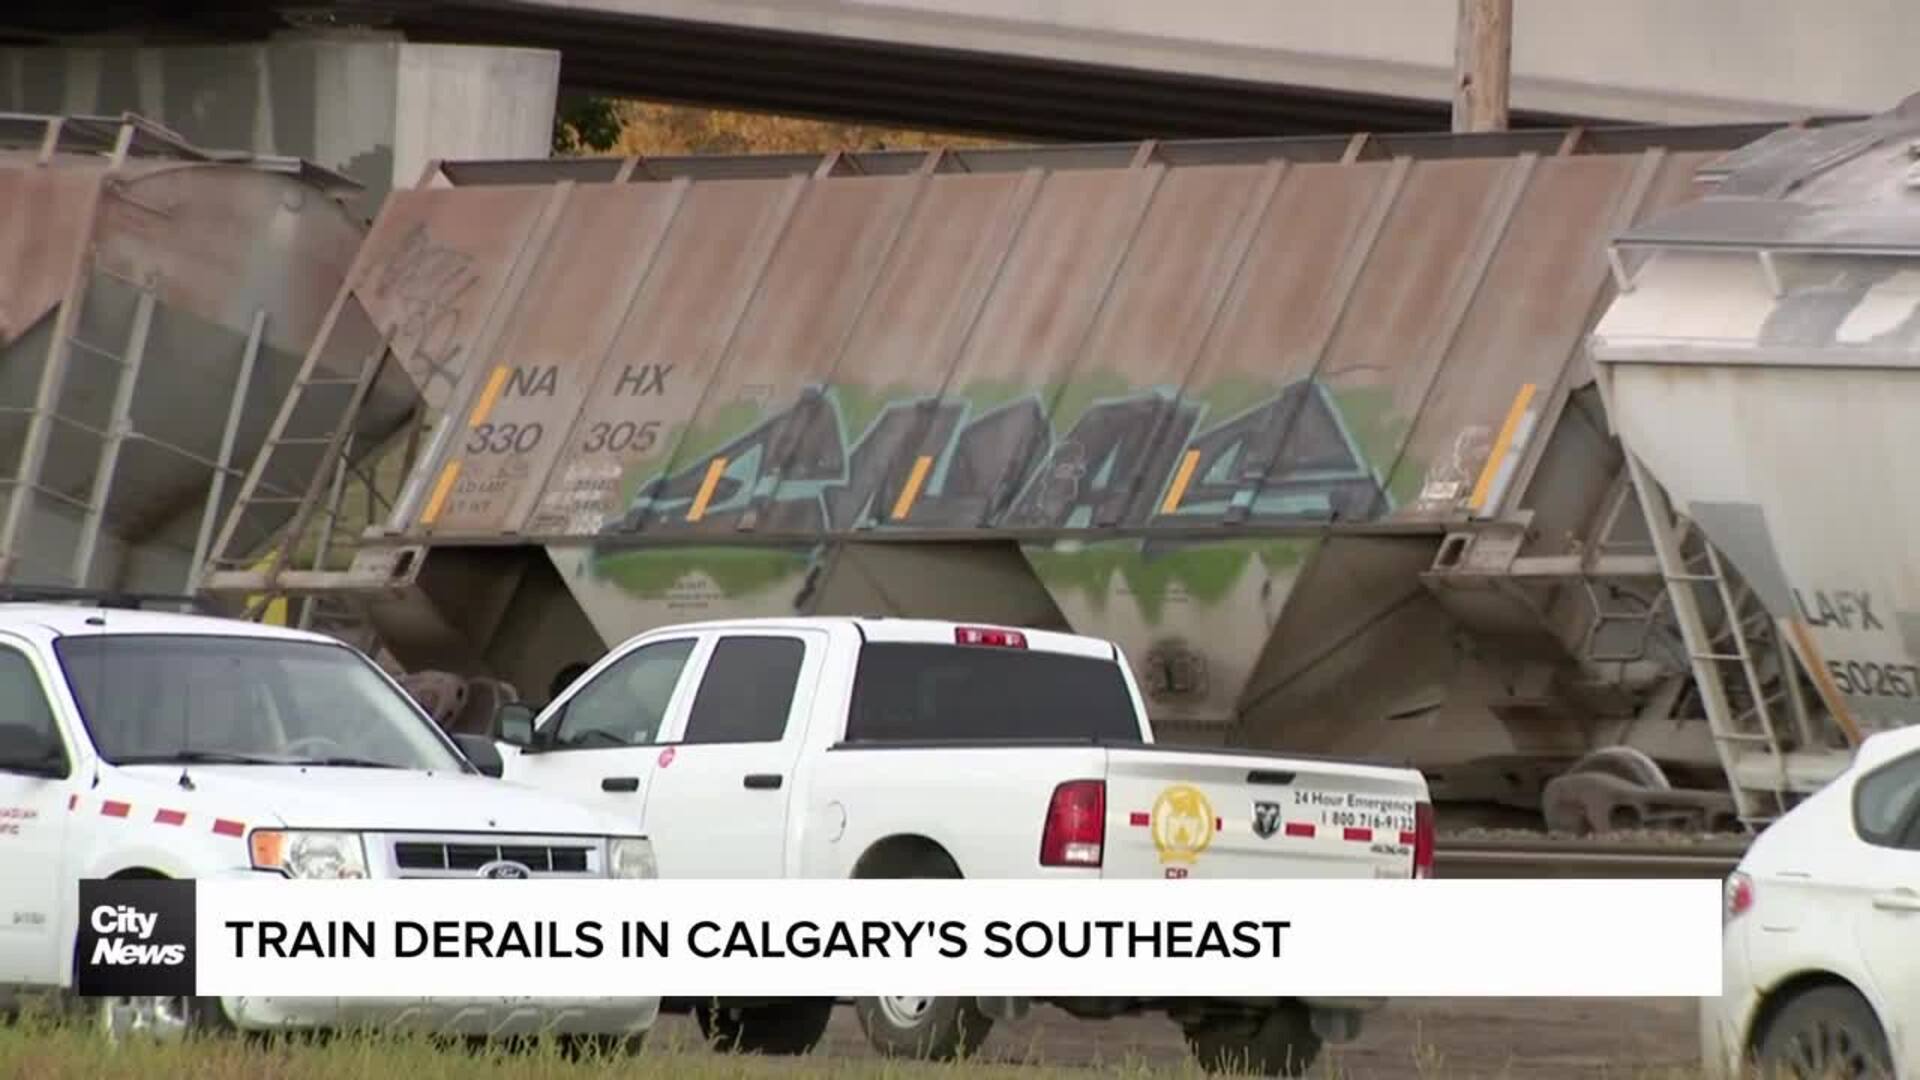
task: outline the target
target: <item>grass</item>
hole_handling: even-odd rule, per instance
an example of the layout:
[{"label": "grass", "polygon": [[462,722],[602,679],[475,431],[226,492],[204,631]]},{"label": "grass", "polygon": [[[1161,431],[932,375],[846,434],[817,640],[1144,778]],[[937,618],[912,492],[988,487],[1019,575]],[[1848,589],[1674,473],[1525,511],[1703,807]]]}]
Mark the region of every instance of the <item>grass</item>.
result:
[{"label": "grass", "polygon": [[[514,1049],[449,1045],[418,1036],[354,1033],[320,1040],[202,1036],[173,1044],[140,1040],[111,1046],[87,1026],[68,1019],[32,1014],[12,1024],[0,1023],[0,1077],[40,1080],[380,1080],[395,1076],[411,1080],[572,1080],[672,1078],[695,1080],[798,1080],[817,1077],[922,1080],[947,1078],[1029,1080],[1097,1075],[1095,1068],[1047,1066],[1034,1046],[1025,1062],[925,1064],[818,1054],[796,1059],[717,1054],[695,1041],[673,1037],[679,1033],[657,1029],[638,1055],[584,1053],[569,1057],[551,1042]],[[1417,1048],[1402,1066],[1388,1070],[1388,1075],[1433,1080],[1465,1080],[1469,1076],[1505,1076],[1505,1071],[1466,1073],[1452,1071],[1438,1052]],[[1176,1077],[1199,1080],[1207,1076],[1195,1065],[1163,1066],[1132,1058],[1099,1066],[1098,1074],[1141,1080]],[[1623,1067],[1589,1074],[1612,1080],[1698,1080],[1693,1070],[1639,1070]],[[1376,1076],[1377,1068],[1345,1069],[1336,1049],[1309,1073],[1323,1080]]]}]

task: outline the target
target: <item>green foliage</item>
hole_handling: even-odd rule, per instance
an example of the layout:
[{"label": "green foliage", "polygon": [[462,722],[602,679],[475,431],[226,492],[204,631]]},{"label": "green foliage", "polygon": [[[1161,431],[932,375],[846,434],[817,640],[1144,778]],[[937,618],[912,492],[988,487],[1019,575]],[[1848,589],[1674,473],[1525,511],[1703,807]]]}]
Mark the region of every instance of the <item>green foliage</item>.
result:
[{"label": "green foliage", "polygon": [[624,126],[619,103],[612,99],[597,97],[582,97],[563,104],[555,113],[552,149],[556,156],[603,154],[613,149],[620,140]]}]

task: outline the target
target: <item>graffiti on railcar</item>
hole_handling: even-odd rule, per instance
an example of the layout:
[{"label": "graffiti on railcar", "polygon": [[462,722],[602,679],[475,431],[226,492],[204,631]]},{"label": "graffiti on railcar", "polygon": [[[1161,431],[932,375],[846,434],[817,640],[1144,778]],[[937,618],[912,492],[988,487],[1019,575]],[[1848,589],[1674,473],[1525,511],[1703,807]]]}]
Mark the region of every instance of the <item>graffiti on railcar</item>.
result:
[{"label": "graffiti on railcar", "polygon": [[425,223],[418,223],[403,236],[392,251],[371,268],[372,297],[395,304],[398,311],[390,347],[429,398],[437,401],[450,394],[464,372],[462,331],[474,289],[481,283],[474,255],[432,237]]},{"label": "graffiti on railcar", "polygon": [[[1224,520],[1369,521],[1392,512],[1394,501],[1331,393],[1322,384],[1301,380],[1214,421],[1217,404],[1160,388],[1099,398],[1067,411],[1058,390],[1008,396],[995,392],[890,400],[874,412],[845,388],[809,388],[790,406],[733,436],[690,451],[688,435],[663,474],[655,458],[651,476],[633,485],[623,513],[609,516],[603,534],[678,528],[814,533],[873,527],[1086,529],[1117,525],[1200,524]],[[1076,414],[1062,435],[1050,418]]]}]

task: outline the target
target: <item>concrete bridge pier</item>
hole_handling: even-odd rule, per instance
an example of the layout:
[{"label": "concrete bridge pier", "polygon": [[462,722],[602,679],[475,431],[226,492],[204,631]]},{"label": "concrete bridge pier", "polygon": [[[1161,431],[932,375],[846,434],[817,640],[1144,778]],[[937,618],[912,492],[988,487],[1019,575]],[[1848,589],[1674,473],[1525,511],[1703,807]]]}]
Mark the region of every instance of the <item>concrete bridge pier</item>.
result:
[{"label": "concrete bridge pier", "polygon": [[304,158],[348,174],[367,188],[352,209],[370,220],[389,189],[413,185],[435,158],[530,158],[548,154],[559,81],[560,55],[548,49],[422,44],[383,28],[289,29],[256,43],[204,45],[90,40],[64,45],[0,48],[0,111],[74,115],[134,112],[170,127],[198,146]]}]

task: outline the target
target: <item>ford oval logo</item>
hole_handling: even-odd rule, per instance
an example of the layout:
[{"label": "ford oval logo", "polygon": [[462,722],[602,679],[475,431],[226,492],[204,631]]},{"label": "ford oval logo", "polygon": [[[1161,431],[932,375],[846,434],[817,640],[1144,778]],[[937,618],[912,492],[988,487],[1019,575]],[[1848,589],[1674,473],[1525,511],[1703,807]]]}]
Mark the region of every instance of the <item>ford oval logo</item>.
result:
[{"label": "ford oval logo", "polygon": [[477,872],[478,876],[487,879],[531,879],[531,870],[523,864],[506,860],[499,860],[482,865]]}]

